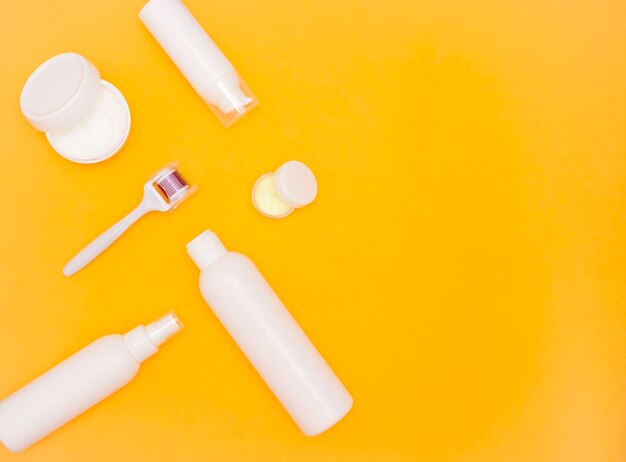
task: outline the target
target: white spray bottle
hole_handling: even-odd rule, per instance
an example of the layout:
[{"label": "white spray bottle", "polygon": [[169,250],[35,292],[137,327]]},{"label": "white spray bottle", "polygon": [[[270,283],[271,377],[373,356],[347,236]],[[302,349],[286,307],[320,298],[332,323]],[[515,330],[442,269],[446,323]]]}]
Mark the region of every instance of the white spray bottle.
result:
[{"label": "white spray bottle", "polygon": [[142,362],[157,352],[160,345],[181,330],[182,326],[174,314],[170,314],[146,326],[139,326],[124,335],[110,335],[100,338],[66,360],[0,402],[0,441],[11,451],[18,452],[26,449],[70,421],[130,382],[137,373]]},{"label": "white spray bottle", "polygon": [[204,298],[239,346],[296,423],[306,436],[314,436],[326,430],[344,417],[353,406],[353,399],[250,259],[238,253],[228,252],[217,236],[212,231],[206,231],[187,245],[188,253],[202,272],[200,278],[200,288]]}]

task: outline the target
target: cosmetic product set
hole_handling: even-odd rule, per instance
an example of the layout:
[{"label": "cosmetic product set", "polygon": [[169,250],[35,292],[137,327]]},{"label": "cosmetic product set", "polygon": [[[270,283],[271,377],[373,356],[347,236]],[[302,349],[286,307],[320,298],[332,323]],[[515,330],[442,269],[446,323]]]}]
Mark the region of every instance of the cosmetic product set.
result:
[{"label": "cosmetic product set", "polygon": [[[310,437],[325,431],[344,417],[353,405],[353,398],[290,313],[254,263],[246,256],[228,250],[215,233],[207,230],[186,244],[187,253],[200,270],[200,290],[204,299],[253,366],[303,433]],[[146,359],[155,354],[160,346],[183,328],[176,314],[170,313],[148,325],[137,327],[123,335],[108,335],[97,340],[0,402],[0,440],[11,452],[25,450],[130,382]],[[20,102],[23,115],[38,130],[44,132],[54,150],[70,161],[86,164],[97,163],[109,158],[122,148],[130,132],[130,109],[122,93],[110,83],[101,79],[99,70],[87,59],[75,53],[64,53],[48,60],[35,70],[23,88]],[[257,105],[258,101],[232,65],[183,3],[179,0],[152,0],[138,13],[141,20],[195,90],[226,128]],[[198,188],[175,162],[152,175],[143,187],[143,198],[137,207],[71,258],[62,271],[68,278],[83,269],[109,247],[138,219],[149,212],[171,212]],[[252,202],[257,211],[269,218],[283,218],[314,201],[318,190],[316,178],[310,168],[301,162],[290,159],[272,172],[261,175],[252,188]]]}]

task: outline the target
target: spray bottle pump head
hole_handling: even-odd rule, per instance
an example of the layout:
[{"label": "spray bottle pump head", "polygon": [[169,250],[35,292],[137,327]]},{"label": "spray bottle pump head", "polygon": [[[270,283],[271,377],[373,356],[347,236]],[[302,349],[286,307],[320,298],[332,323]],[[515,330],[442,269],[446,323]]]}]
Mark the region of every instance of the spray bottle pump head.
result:
[{"label": "spray bottle pump head", "polygon": [[139,326],[124,335],[123,339],[131,355],[140,363],[156,353],[158,351],[158,347],[164,343],[183,328],[182,324],[178,319],[175,314],[170,313],[146,326]]}]

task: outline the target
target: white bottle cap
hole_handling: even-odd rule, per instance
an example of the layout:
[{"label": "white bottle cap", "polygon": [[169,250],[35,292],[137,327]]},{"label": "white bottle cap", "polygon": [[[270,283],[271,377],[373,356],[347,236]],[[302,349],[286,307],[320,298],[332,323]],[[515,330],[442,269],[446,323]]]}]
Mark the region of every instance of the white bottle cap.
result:
[{"label": "white bottle cap", "polygon": [[285,163],[276,171],[274,179],[276,191],[283,201],[295,208],[301,208],[313,202],[317,195],[317,182],[315,176],[309,167],[301,162],[292,160]]},{"label": "white bottle cap", "polygon": [[317,181],[311,169],[302,162],[292,160],[287,162],[277,169],[275,173],[268,173],[259,178],[253,188],[252,197],[255,208],[262,214],[271,218],[282,218],[290,214],[294,208],[301,208],[313,202],[317,195]]},{"label": "white bottle cap", "polygon": [[211,231],[207,230],[188,243],[186,248],[189,255],[201,271],[205,269],[223,255],[227,253],[227,250],[217,235]]},{"label": "white bottle cap", "polygon": [[219,120],[227,127],[254,107],[259,102],[238,75],[233,66],[186,7],[180,0],[151,0],[142,9],[139,14],[141,20],[195,90],[210,107]]},{"label": "white bottle cap", "polygon": [[69,128],[86,113],[96,96],[100,83],[100,75],[98,69],[91,63],[80,55],[73,53],[64,53],[48,60],[39,66],[28,79],[21,94],[21,108],[24,115],[36,129],[45,132],[53,132]]},{"label": "white bottle cap", "polygon": [[122,94],[111,84],[100,79],[100,74],[97,68],[81,55],[74,53],[64,53],[50,59],[39,66],[28,79],[22,91],[20,103],[23,114],[36,129],[47,133],[48,139],[56,151],[64,157],[79,163],[90,163],[102,161],[116,153],[126,141],[130,128],[130,111]]}]

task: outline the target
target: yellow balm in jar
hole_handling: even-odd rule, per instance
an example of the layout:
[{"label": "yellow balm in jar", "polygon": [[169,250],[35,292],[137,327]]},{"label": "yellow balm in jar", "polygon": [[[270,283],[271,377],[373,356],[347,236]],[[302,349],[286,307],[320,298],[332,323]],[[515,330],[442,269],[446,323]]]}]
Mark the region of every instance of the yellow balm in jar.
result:
[{"label": "yellow balm in jar", "polygon": [[252,200],[256,209],[265,216],[272,218],[282,218],[291,214],[294,209],[303,207],[311,203],[317,195],[317,182],[313,173],[304,163],[297,161],[288,161],[280,167],[273,173],[268,173],[260,177],[254,185],[252,193]]}]

